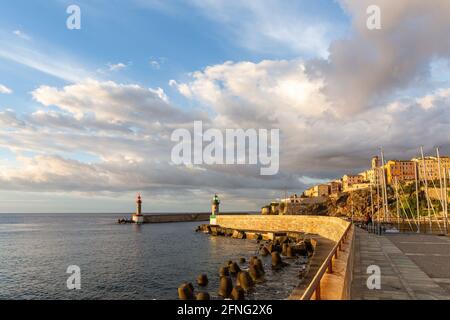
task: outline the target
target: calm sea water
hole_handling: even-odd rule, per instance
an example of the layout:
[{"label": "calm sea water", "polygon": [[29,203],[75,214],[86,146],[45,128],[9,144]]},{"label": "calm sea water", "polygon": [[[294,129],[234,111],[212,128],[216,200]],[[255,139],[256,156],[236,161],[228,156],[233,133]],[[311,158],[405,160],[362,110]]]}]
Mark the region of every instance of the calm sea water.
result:
[{"label": "calm sea water", "polygon": [[[200,222],[135,225],[119,225],[115,223],[120,214],[0,214],[0,299],[177,299],[177,287],[185,280],[194,283],[198,274],[206,273],[211,281],[207,289],[214,297],[218,290],[218,269],[228,260],[238,261],[241,256],[248,260],[255,252],[258,246],[255,241],[215,237],[193,232]],[[285,299],[298,282],[297,276],[301,261],[290,261],[291,265],[281,272],[270,272],[270,257],[264,260],[267,273],[267,282],[257,287],[254,293],[248,297],[252,299]],[[65,272],[70,264],[81,267],[81,290],[68,290],[65,283],[70,275]]]}]

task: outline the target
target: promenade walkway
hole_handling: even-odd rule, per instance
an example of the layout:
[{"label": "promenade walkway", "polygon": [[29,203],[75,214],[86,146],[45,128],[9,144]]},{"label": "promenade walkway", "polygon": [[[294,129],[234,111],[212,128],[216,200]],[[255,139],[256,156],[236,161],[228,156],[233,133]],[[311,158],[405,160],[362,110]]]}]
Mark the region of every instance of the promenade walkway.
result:
[{"label": "promenade walkway", "polygon": [[[378,236],[367,232],[356,227],[355,244],[355,256],[352,287],[352,299],[357,300],[396,300],[400,299],[415,300],[429,299],[436,300],[450,300],[450,294],[445,287],[440,285],[438,281],[445,282],[445,279],[439,278],[439,281],[434,280],[426,273],[431,271],[432,267],[427,267],[424,261],[422,268],[411,259],[412,256],[418,257],[422,257],[423,252],[406,252],[407,246],[415,243],[416,248],[421,247],[421,243],[424,242],[423,236],[419,235],[392,235]],[[380,267],[381,271],[381,290],[372,290],[368,289],[366,282],[370,274],[367,274],[367,267],[371,265],[376,265]],[[439,244],[440,248],[439,251],[450,249],[446,244]],[[400,237],[409,237],[407,241]],[[436,238],[430,243],[437,243]],[[394,242],[398,242],[399,246],[395,246]],[[435,254],[446,254],[433,252]],[[446,238],[441,241],[448,241]],[[429,236],[434,238],[437,236]]]}]

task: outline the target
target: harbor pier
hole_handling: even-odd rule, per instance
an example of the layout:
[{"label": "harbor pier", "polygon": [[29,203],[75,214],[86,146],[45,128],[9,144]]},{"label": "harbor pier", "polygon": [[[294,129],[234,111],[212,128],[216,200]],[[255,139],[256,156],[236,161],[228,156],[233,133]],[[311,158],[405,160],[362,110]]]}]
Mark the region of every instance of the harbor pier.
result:
[{"label": "harbor pier", "polygon": [[[254,234],[301,233],[316,241],[316,246],[308,275],[292,292],[289,299],[294,300],[393,300],[397,299],[416,300],[450,300],[450,270],[447,266],[450,261],[450,238],[446,236],[412,233],[383,234],[377,235],[360,228],[349,221],[337,217],[317,216],[267,216],[217,215],[217,226],[238,231],[246,238],[245,233]],[[380,268],[380,288],[373,288],[368,285],[369,278],[372,274],[373,266]]]}]

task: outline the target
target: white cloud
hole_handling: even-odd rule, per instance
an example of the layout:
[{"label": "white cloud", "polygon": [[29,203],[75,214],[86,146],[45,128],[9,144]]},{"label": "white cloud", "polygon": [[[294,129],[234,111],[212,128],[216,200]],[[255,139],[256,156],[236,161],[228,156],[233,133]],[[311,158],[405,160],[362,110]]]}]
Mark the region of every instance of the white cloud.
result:
[{"label": "white cloud", "polygon": [[62,110],[70,113],[80,120],[92,116],[101,121],[118,124],[125,123],[143,126],[144,124],[160,122],[170,123],[175,122],[183,122],[193,118],[188,114],[172,106],[163,90],[159,88],[154,89],[150,88],[146,88],[133,84],[118,84],[112,81],[102,82],[91,79],[59,89],[54,87],[42,86],[32,92],[32,95],[35,100],[45,106],[56,106]]},{"label": "white cloud", "polygon": [[25,125],[24,121],[18,119],[17,115],[15,114],[14,110],[10,109],[6,109],[5,111],[0,111],[0,123],[5,127],[21,127]]},{"label": "white cloud", "polygon": [[[278,197],[284,188],[298,192],[310,183],[323,181],[350,172],[356,173],[369,166],[369,160],[382,144],[387,158],[405,158],[415,156],[419,145],[441,146],[442,153],[450,154],[450,87],[444,84],[422,87],[420,93],[404,95],[399,90],[410,87],[409,77],[418,77],[423,84],[427,79],[427,69],[434,56],[444,56],[447,51],[447,38],[440,33],[448,30],[446,2],[436,2],[436,9],[417,1],[405,2],[382,2],[384,9],[388,11],[383,31],[373,34],[359,28],[365,14],[362,6],[367,2],[341,1],[354,19],[354,29],[348,38],[332,43],[329,58],[310,60],[266,60],[259,62],[225,62],[190,73],[188,81],[172,80],[168,83],[174,87],[197,109],[175,107],[161,88],[147,88],[134,84],[122,84],[111,81],[81,80],[63,87],[41,86],[32,92],[33,98],[42,107],[30,114],[17,114],[12,110],[0,111],[0,147],[8,148],[17,154],[20,166],[4,166],[0,172],[0,188],[11,190],[43,190],[103,192],[117,193],[133,190],[143,190],[161,197],[161,201],[170,203],[170,195],[176,192],[181,200],[190,201],[217,191],[231,199],[243,202],[248,198],[256,206]],[[191,168],[170,165],[171,133],[176,128],[190,128],[194,120],[203,120],[206,126],[220,128],[280,128],[280,174],[269,178],[260,176],[255,168],[236,166],[203,166]],[[81,151],[100,159],[95,163],[84,162],[76,157]],[[423,29],[409,33],[408,26],[421,22]],[[231,19],[227,9],[213,13],[224,14],[221,20]],[[427,45],[423,50],[416,42],[424,40]],[[418,12],[427,12],[423,21]],[[212,1],[204,5],[215,6]]]},{"label": "white cloud", "polygon": [[94,73],[90,72],[87,67],[76,58],[66,51],[41,41],[26,42],[18,41],[17,36],[13,36],[0,30],[0,59],[4,59],[27,67],[52,76],[70,82],[77,82],[89,78],[94,78]]},{"label": "white cloud", "polygon": [[[123,192],[131,190],[144,190],[161,195],[181,189],[187,194],[196,190],[220,192],[234,198],[240,198],[244,194],[260,204],[285,188],[299,192],[310,183],[336,177],[352,168],[356,171],[369,165],[368,161],[380,144],[384,146],[388,157],[402,157],[406,154],[413,156],[415,148],[420,144],[441,145],[444,151],[449,148],[450,107],[445,95],[448,89],[437,90],[433,108],[424,110],[414,99],[394,102],[375,111],[369,110],[356,114],[351,118],[342,118],[333,113],[320,91],[321,85],[305,77],[291,78],[294,73],[301,74],[302,63],[295,61],[266,61],[258,64],[246,63],[227,63],[193,74],[193,82],[186,84],[195,100],[209,105],[215,113],[207,124],[223,129],[231,124],[235,127],[256,128],[279,127],[281,131],[281,173],[269,179],[260,176],[254,168],[230,166],[204,166],[199,170],[170,165],[171,142],[169,137],[174,128],[190,128],[193,120],[206,116],[200,113],[185,112],[172,106],[162,90],[107,82],[88,81],[61,88],[41,87],[33,92],[36,101],[46,106],[55,106],[52,110],[43,109],[21,118],[10,109],[0,114],[0,120],[9,126],[0,130],[0,147],[7,147],[21,155],[25,150],[39,155],[34,157],[19,156],[20,167],[3,168],[0,180],[3,188],[22,190],[35,190],[91,192]],[[101,160],[91,165],[72,158],[78,152],[92,154]],[[225,101],[230,101],[239,95],[240,117],[238,110],[227,110]],[[281,89],[285,83],[291,81],[294,88],[301,88],[298,100],[294,99],[291,90]],[[272,100],[279,103],[269,110]],[[165,109],[169,112],[161,116],[161,109]],[[308,108],[323,110],[322,112],[312,111]]]},{"label": "white cloud", "polygon": [[[204,120],[205,127],[209,125],[209,120],[206,115],[195,110],[184,111],[172,106],[161,89],[149,89],[134,85],[125,85],[112,82],[99,82],[92,80],[60,88],[41,87],[32,92],[35,100],[45,106],[52,106],[52,109],[43,108],[29,115],[17,115],[12,109],[0,114],[0,120],[9,125],[0,127],[0,147],[8,148],[18,155],[19,165],[3,167],[0,177],[0,188],[11,190],[25,190],[95,192],[125,192],[131,190],[147,190],[162,195],[178,190],[187,195],[195,190],[208,193],[221,190],[223,194],[231,194],[238,199],[248,192],[247,187],[261,189],[260,197],[265,199],[264,193],[270,192],[271,188],[279,189],[286,181],[276,180],[263,183],[260,176],[253,174],[257,169],[219,167],[205,167],[199,170],[171,165],[170,153],[174,143],[170,141],[170,135],[174,128],[182,127],[190,129],[194,120]],[[100,160],[95,163],[87,163],[76,159],[80,152],[94,156]],[[25,155],[29,153],[38,155],[33,156]]]},{"label": "white cloud", "polygon": [[328,47],[331,41],[336,35],[340,27],[335,20],[333,26],[320,17],[320,12],[307,11],[309,7],[301,1],[282,2],[274,0],[262,1],[215,0],[190,0],[186,2],[198,9],[213,22],[220,23],[222,29],[226,29],[231,41],[238,41],[238,44],[253,51],[276,54],[282,50],[294,54],[306,54],[316,57],[326,57],[328,53]]},{"label": "white cloud", "polygon": [[31,40],[31,37],[22,31],[20,30],[14,30],[13,33],[14,34],[18,37],[23,39],[26,40]]},{"label": "white cloud", "polygon": [[9,88],[4,85],[0,84],[0,94],[10,94],[14,92]]},{"label": "white cloud", "polygon": [[422,108],[427,109],[434,107],[436,102],[444,100],[450,96],[450,88],[446,88],[448,89],[440,89],[435,92],[416,99],[417,102]]},{"label": "white cloud", "polygon": [[186,97],[195,99],[210,107],[217,115],[216,121],[226,124],[237,123],[253,127],[258,126],[269,126],[273,124],[279,125],[285,121],[298,121],[300,116],[318,116],[327,111],[331,112],[324,96],[321,92],[323,84],[320,80],[310,80],[305,72],[304,63],[300,61],[263,61],[259,63],[245,62],[234,63],[230,62],[205,68],[205,70],[192,73],[193,81],[188,83],[179,83],[172,81],[171,85],[177,87],[180,93]]},{"label": "white cloud", "polygon": [[155,69],[159,70],[161,67],[159,62],[155,60],[150,60],[150,62],[149,62],[151,67],[154,69]]},{"label": "white cloud", "polygon": [[117,71],[122,70],[128,67],[127,66],[127,65],[123,63],[119,62],[120,63],[113,64],[109,63],[107,64],[109,71]]},{"label": "white cloud", "polygon": [[[311,75],[310,64],[317,61],[294,61],[263,61],[259,63],[245,62],[234,63],[232,62],[211,66],[191,74],[191,81],[182,83],[171,81],[171,85],[176,87],[182,95],[208,107],[214,112],[214,125],[248,128],[264,128],[273,127],[281,129],[281,169],[316,179],[337,177],[341,171],[354,169],[355,173],[368,166],[368,159],[377,152],[380,145],[384,145],[388,157],[399,158],[414,156],[419,145],[433,146],[438,144],[450,154],[449,91],[447,87],[435,89],[429,94],[423,97],[391,98],[371,108],[362,108],[354,111],[349,115],[348,110],[353,108],[336,102],[333,95],[328,92],[329,79],[324,75]],[[353,91],[359,92],[367,83],[355,80]],[[352,98],[349,93],[344,92],[342,99]],[[393,86],[392,93],[397,89]],[[307,181],[300,179],[303,184]]]},{"label": "white cloud", "polygon": [[[332,23],[328,21],[327,13],[318,6],[312,5],[307,0],[287,1],[272,0],[258,1],[223,0],[182,0],[175,2],[156,0],[133,0],[140,6],[176,16],[184,15],[191,12],[202,18],[206,18],[213,26],[210,32],[215,32],[215,26],[219,29],[217,36],[222,37],[236,45],[258,53],[279,55],[283,51],[291,56],[302,55],[317,57],[327,57],[330,42],[343,32],[344,28],[336,18]],[[331,10],[339,11],[339,6],[330,1]]]},{"label": "white cloud", "polygon": [[156,57],[151,57],[149,61],[150,67],[153,69],[157,70],[161,69],[162,66],[166,63],[167,63],[168,59],[165,57],[160,57],[154,58]]}]

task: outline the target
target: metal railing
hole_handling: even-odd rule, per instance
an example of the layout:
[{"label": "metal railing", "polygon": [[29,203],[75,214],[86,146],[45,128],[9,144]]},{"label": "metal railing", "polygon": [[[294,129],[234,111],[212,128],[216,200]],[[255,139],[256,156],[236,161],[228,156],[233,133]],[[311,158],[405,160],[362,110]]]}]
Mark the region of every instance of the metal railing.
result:
[{"label": "metal railing", "polygon": [[311,300],[312,296],[317,300],[321,300],[321,281],[325,273],[333,273],[333,259],[338,258],[339,252],[342,251],[342,244],[346,243],[348,233],[354,224],[350,223],[339,240],[333,248],[319,269],[309,285],[304,292],[300,300]]},{"label": "metal railing", "polygon": [[390,219],[386,219],[380,222],[373,222],[367,225],[365,222],[355,223],[355,225],[360,227],[366,230],[370,233],[378,234],[379,235],[384,234],[387,230],[388,234],[390,229],[400,233],[420,233],[424,234],[445,235],[450,235],[448,228],[444,225],[442,220],[436,219],[425,221],[420,221],[418,224],[417,221],[413,219],[406,219],[398,220],[394,218]]}]

